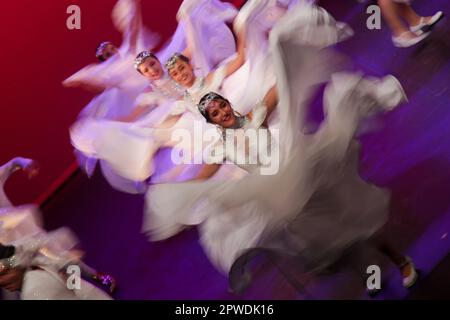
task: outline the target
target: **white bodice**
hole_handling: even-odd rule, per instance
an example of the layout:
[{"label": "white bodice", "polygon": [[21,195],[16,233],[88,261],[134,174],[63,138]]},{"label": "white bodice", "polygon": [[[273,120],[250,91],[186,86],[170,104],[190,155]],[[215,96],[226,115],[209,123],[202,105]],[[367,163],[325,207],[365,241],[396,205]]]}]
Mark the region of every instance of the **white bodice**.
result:
[{"label": "white bodice", "polygon": [[248,118],[242,119],[243,123],[241,128],[235,129],[228,129],[223,131],[223,138],[215,145],[212,156],[207,160],[214,163],[231,162],[250,173],[255,174],[260,174],[260,168],[267,165],[269,161],[274,160],[270,157],[274,144],[270,130],[262,126],[267,114],[267,109],[265,105],[260,104],[252,110],[252,118],[250,121]]},{"label": "white bodice", "polygon": [[206,79],[203,77],[197,77],[193,85],[189,88],[185,90],[184,101],[186,109],[196,114],[200,114],[197,105],[203,96],[210,92],[215,92],[220,94],[222,84],[225,78],[225,65],[215,70],[212,78],[210,83],[206,83]]},{"label": "white bodice", "polygon": [[164,76],[162,79],[154,80],[151,85],[154,90],[159,92],[164,96],[167,98],[175,99],[181,97],[183,94],[183,89],[177,84],[172,80],[169,78],[167,74],[164,74]]}]

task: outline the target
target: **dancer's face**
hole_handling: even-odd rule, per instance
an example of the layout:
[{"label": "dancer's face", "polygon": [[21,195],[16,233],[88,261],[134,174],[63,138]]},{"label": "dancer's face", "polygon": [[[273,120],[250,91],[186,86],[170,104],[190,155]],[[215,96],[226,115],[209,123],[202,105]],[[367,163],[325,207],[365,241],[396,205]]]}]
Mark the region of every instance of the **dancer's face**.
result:
[{"label": "dancer's face", "polygon": [[107,44],[103,50],[102,53],[102,55],[105,61],[109,59],[111,57],[118,53],[118,48],[111,44]]},{"label": "dancer's face", "polygon": [[159,60],[153,57],[149,57],[139,66],[139,70],[141,73],[143,75],[150,80],[157,80],[162,78],[164,73],[163,69]]},{"label": "dancer's face", "polygon": [[192,66],[188,63],[180,59],[178,59],[173,66],[169,71],[169,74],[173,80],[177,82],[179,84],[187,88],[189,88],[193,85],[195,81],[195,77]]},{"label": "dancer's face", "polygon": [[206,111],[211,122],[220,126],[224,128],[229,128],[234,125],[236,121],[236,117],[233,110],[231,106],[227,101],[221,99],[217,99],[210,102],[207,107]]}]

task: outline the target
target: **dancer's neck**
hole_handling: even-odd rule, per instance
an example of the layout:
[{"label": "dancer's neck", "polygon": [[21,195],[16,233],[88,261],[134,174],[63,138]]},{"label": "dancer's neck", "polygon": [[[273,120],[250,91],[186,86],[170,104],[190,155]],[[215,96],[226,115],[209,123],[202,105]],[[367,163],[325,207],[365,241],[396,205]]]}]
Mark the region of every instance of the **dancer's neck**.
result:
[{"label": "dancer's neck", "polygon": [[189,89],[193,87],[197,80],[197,77],[193,77],[192,81],[188,84],[187,83],[187,88]]},{"label": "dancer's neck", "polygon": [[195,92],[196,87],[200,87],[201,86],[200,83],[202,82],[203,78],[199,77],[194,77],[191,82],[191,83],[185,86],[186,89],[191,91],[194,90]]}]

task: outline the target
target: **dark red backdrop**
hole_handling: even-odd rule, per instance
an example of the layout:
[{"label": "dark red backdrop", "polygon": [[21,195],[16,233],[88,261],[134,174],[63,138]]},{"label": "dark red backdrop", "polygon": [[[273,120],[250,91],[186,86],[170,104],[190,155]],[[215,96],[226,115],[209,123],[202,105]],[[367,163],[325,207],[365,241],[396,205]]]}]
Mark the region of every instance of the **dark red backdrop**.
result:
[{"label": "dark red backdrop", "polygon": [[[69,141],[68,128],[75,119],[79,111],[94,96],[79,89],[67,89],[61,86],[61,81],[84,66],[95,61],[94,54],[95,48],[99,42],[106,39],[120,44],[121,36],[113,27],[110,16],[115,0],[28,0],[24,1],[4,1],[0,15],[0,38],[2,42],[1,72],[0,85],[2,89],[0,126],[0,163],[5,162],[14,156],[19,155],[33,158],[39,161],[41,168],[40,176],[30,182],[22,175],[18,174],[9,181],[6,188],[14,203],[32,202],[48,188],[70,165],[74,160],[72,149]],[[172,34],[176,26],[175,14],[182,0],[142,0],[144,23],[151,29],[158,32],[165,38]],[[68,30],[66,26],[67,6],[77,4],[81,9],[81,30]],[[229,2],[239,3],[243,1],[237,0]]]}]

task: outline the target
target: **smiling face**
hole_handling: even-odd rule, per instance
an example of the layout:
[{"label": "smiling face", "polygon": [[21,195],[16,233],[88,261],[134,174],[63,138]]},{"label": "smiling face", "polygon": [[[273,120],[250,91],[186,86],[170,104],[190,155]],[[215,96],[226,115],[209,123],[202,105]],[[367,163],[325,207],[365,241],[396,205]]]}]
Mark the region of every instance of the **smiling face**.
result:
[{"label": "smiling face", "polygon": [[220,126],[224,128],[231,128],[236,122],[236,117],[234,113],[233,109],[228,101],[221,99],[215,99],[210,102],[206,108],[206,112],[208,116],[209,121]]},{"label": "smiling face", "polygon": [[187,88],[191,88],[195,81],[195,76],[193,71],[193,67],[188,62],[184,61],[181,59],[177,59],[177,60],[170,69],[169,72],[170,77],[179,84]]},{"label": "smiling face", "polygon": [[140,73],[150,80],[157,80],[162,78],[164,74],[164,71],[161,64],[159,60],[153,57],[149,57],[145,59],[143,63],[139,65],[138,69]]}]

